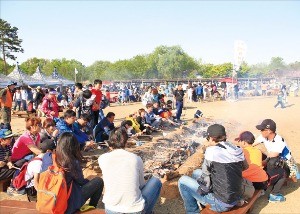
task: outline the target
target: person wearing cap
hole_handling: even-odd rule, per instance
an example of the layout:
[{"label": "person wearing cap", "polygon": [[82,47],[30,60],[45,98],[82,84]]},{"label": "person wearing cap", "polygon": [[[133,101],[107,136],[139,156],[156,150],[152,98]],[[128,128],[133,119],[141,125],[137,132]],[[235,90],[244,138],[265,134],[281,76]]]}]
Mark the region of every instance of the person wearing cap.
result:
[{"label": "person wearing cap", "polygon": [[44,98],[40,108],[40,110],[44,113],[46,117],[57,118],[59,114],[59,108],[56,97],[57,93],[55,89],[54,88],[50,88],[49,91],[48,96]]},{"label": "person wearing cap", "polygon": [[242,149],[227,141],[225,129],[222,125],[214,124],[207,128],[207,146],[204,156],[204,160],[202,165],[202,169],[195,170],[192,175],[192,177],[187,176],[183,176],[178,180],[178,185],[181,196],[183,199],[186,213],[200,213],[198,202],[204,206],[210,204],[210,209],[217,212],[224,212],[239,204],[241,198],[243,194],[242,189],[242,171],[248,167],[247,161],[245,159]]},{"label": "person wearing cap", "polygon": [[15,170],[11,161],[11,156],[12,152],[11,151],[12,149],[10,145],[11,144],[11,140],[14,135],[11,131],[12,130],[5,129],[1,129],[0,132],[0,144],[1,142],[0,149],[0,181],[3,180],[7,179],[12,177],[15,171]]},{"label": "person wearing cap", "polygon": [[56,148],[55,143],[54,141],[50,139],[46,139],[40,143],[39,147],[41,151],[41,154],[40,154],[33,159],[33,160],[29,162],[25,175],[25,181],[27,181],[27,184],[25,190],[30,201],[36,201],[36,190],[38,185],[39,177],[40,172],[41,174],[44,155],[49,154],[51,154],[54,149]]},{"label": "person wearing cap", "polygon": [[262,152],[257,148],[251,145],[255,142],[255,138],[253,134],[249,131],[245,131],[241,133],[240,133],[239,137],[235,138],[235,141],[237,141],[237,145],[240,146],[243,150],[244,154],[249,166],[250,167],[242,172],[243,178],[247,179],[247,180],[252,182],[255,189],[262,190],[266,189],[267,187],[268,176],[266,172],[263,168],[262,159]]},{"label": "person wearing cap", "polygon": [[261,134],[257,139],[253,146],[255,146],[260,143],[263,143],[266,148],[267,152],[267,157],[264,161],[266,168],[268,174],[270,178],[269,182],[273,187],[269,197],[269,202],[283,202],[287,199],[280,193],[280,190],[283,185],[288,177],[290,176],[291,172],[290,168],[288,166],[289,163],[294,162],[289,149],[285,140],[281,136],[276,133],[276,123],[271,119],[266,119],[262,121],[263,122],[255,127],[260,130]]},{"label": "person wearing cap", "polygon": [[1,90],[0,93],[1,108],[2,116],[2,121],[6,129],[11,129],[10,122],[11,124],[11,113],[13,98],[15,87],[17,84],[16,82],[12,81],[10,81],[7,86],[7,87]]}]

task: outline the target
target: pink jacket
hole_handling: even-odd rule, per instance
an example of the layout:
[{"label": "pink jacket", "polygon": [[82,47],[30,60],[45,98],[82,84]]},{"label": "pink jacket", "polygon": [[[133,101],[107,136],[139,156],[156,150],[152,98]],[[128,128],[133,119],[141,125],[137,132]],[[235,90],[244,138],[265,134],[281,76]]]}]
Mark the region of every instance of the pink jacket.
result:
[{"label": "pink jacket", "polygon": [[[45,99],[44,97],[41,107],[41,111],[45,113],[46,117],[58,117],[59,113],[59,109],[56,99],[51,99],[47,97]],[[50,115],[50,112],[53,111],[55,112],[55,115]]]}]

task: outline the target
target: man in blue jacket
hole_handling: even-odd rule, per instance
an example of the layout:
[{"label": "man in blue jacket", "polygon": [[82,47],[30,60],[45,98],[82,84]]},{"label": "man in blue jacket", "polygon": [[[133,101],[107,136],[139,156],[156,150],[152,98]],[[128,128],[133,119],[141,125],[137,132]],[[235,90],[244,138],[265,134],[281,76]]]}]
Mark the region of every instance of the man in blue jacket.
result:
[{"label": "man in blue jacket", "polygon": [[56,126],[59,131],[58,138],[62,133],[67,132],[72,132],[80,144],[80,148],[82,149],[85,147],[94,147],[94,142],[90,141],[89,140],[88,135],[83,132],[76,126],[74,126],[74,124],[76,120],[76,113],[72,110],[67,110],[64,115],[64,119],[55,119],[56,125]]},{"label": "man in blue jacket", "polygon": [[108,113],[95,127],[93,131],[94,139],[95,137],[96,142],[104,142],[104,140],[108,140],[109,136],[111,131],[115,128],[114,125],[113,120],[114,122],[115,114],[112,112],[108,112]]}]

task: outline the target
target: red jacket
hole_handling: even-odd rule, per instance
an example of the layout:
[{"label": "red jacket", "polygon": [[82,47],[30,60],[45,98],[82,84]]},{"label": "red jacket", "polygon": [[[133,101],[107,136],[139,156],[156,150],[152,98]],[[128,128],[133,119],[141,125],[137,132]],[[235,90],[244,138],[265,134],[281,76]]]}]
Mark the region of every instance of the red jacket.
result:
[{"label": "red jacket", "polygon": [[[41,110],[45,113],[46,117],[58,117],[59,113],[59,109],[56,99],[50,99],[49,97],[45,97],[43,100],[41,107]],[[50,115],[50,112],[53,111],[55,112],[55,115]]]}]

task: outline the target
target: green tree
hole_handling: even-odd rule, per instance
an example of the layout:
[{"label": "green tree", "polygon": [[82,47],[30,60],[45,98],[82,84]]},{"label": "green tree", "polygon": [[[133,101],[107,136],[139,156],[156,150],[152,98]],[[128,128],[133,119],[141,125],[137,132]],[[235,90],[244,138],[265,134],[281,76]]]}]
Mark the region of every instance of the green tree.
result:
[{"label": "green tree", "polygon": [[263,77],[268,75],[269,71],[268,65],[265,63],[260,63],[250,66],[249,75],[249,77]]},{"label": "green tree", "polygon": [[268,67],[269,67],[269,70],[268,75],[273,76],[281,77],[284,76],[285,73],[287,69],[286,63],[285,65],[283,58],[279,57],[272,57],[270,63]]},{"label": "green tree", "polygon": [[30,75],[31,75],[35,72],[37,67],[39,66],[37,65],[40,65],[43,72],[43,70],[44,66],[49,63],[51,62],[49,61],[51,60],[41,59],[35,57],[30,59],[29,59],[24,62],[20,65],[21,70]]},{"label": "green tree", "polygon": [[91,82],[92,82],[96,79],[106,79],[108,74],[108,71],[112,63],[111,63],[108,61],[97,61],[88,67],[87,68],[87,73],[86,71],[87,79]]},{"label": "green tree", "polygon": [[15,60],[16,58],[17,57],[13,54],[19,52],[24,52],[23,48],[21,46],[22,41],[18,36],[18,29],[17,27],[13,27],[6,21],[2,19],[0,19],[0,38],[1,54],[4,64],[4,70],[6,75],[7,73],[7,64],[6,60],[8,59]]},{"label": "green tree", "polygon": [[155,66],[151,65],[156,68],[157,68],[158,74],[158,78],[165,78],[170,79],[177,78],[188,77],[190,73],[198,68],[195,60],[186,54],[180,46],[170,46],[172,47],[164,46],[160,46],[155,49],[155,50],[153,54],[153,63],[155,63]]},{"label": "green tree", "polygon": [[244,78],[249,77],[250,67],[246,62],[243,62],[240,67],[239,71],[237,73],[237,77],[241,77]]}]

